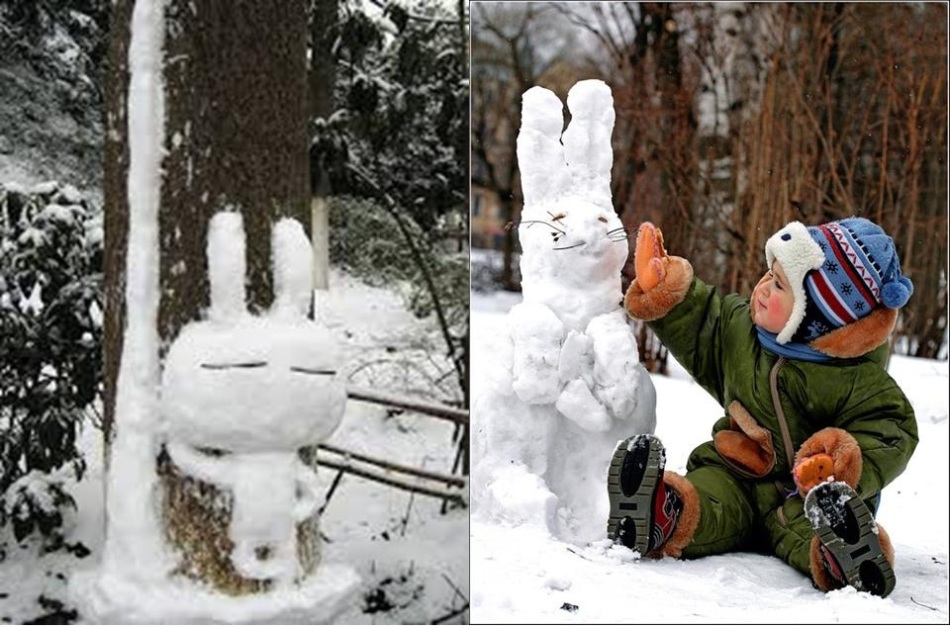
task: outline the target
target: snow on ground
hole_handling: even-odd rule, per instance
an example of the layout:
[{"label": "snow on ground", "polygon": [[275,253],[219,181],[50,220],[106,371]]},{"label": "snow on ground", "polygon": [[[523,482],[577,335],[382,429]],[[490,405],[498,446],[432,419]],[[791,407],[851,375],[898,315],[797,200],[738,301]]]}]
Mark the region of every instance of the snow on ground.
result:
[{"label": "snow on ground", "polygon": [[[598,541],[585,547],[572,547],[535,530],[508,528],[493,522],[475,520],[471,526],[472,623],[835,623],[947,623],[950,618],[948,599],[948,443],[948,363],[894,356],[889,370],[913,402],[922,439],[905,473],[885,489],[877,519],[888,531],[895,546],[898,585],[886,600],[848,588],[827,594],[814,589],[809,579],[775,558],[743,552],[687,561],[670,559],[635,561],[629,550]],[[686,458],[693,447],[709,439],[712,424],[723,411],[675,362],[669,377],[653,376],[657,392],[657,430],[667,449],[668,468],[684,474]],[[491,363],[486,340],[504,330],[507,310],[520,301],[520,294],[493,293],[472,295],[472,398],[479,396],[479,377]]]},{"label": "snow on ground", "polygon": [[[334,491],[322,519],[324,562],[351,565],[362,577],[357,607],[343,613],[336,622],[351,624],[426,623],[465,608],[469,591],[469,511],[462,507],[441,514],[442,501],[411,493],[346,474]],[[43,554],[36,536],[17,545],[8,529],[0,533],[0,565],[0,623],[22,623],[52,613],[56,622],[82,621],[65,608],[66,586],[73,572],[92,569],[100,561],[104,534],[104,517],[101,433],[88,426],[81,438],[90,469],[72,492],[80,508],[66,530],[66,543],[71,546],[79,542],[92,553],[80,558],[66,549]],[[421,389],[420,369],[405,369],[405,365],[418,360],[434,344],[431,322],[414,319],[394,292],[371,288],[344,274],[332,273],[325,321],[349,347],[348,370],[353,371],[371,361],[374,368],[359,368],[357,377],[363,385],[376,381],[383,390],[407,382]],[[335,446],[415,467],[449,474],[455,455],[452,424],[413,413],[391,414],[382,406],[350,401],[341,428],[328,440]],[[320,467],[318,475],[326,492],[335,476],[335,470]],[[468,612],[453,616],[448,623],[468,623]],[[72,546],[81,555],[84,549]]]}]

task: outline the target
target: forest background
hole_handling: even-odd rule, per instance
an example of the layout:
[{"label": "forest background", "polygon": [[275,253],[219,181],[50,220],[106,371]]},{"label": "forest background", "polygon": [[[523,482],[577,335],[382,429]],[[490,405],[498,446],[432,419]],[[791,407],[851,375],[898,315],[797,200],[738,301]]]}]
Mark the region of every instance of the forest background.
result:
[{"label": "forest background", "polygon": [[[515,150],[522,92],[537,84],[551,89],[563,98],[577,79],[601,78],[612,88],[616,111],[612,184],[615,208],[631,235],[642,221],[650,220],[662,227],[669,252],[688,258],[705,279],[724,291],[748,294],[764,269],[764,240],[790,220],[813,224],[859,215],[878,222],[895,239],[904,271],[915,282],[916,294],[902,311],[894,350],[911,356],[946,359],[948,330],[947,9],[946,3],[725,3],[473,2],[472,7],[472,154],[473,203],[495,208],[498,225],[517,224],[521,198]],[[509,229],[494,234],[502,255],[484,284],[518,290],[516,231]],[[666,352],[644,328],[639,333],[641,357],[652,370],[666,372]],[[478,263],[472,270],[476,289],[484,285]]]}]

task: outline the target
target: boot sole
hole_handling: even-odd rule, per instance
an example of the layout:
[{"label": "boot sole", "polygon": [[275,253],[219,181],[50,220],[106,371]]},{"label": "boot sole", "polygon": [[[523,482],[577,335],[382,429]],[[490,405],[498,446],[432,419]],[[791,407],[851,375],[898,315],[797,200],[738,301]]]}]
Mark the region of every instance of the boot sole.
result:
[{"label": "boot sole", "polygon": [[663,455],[663,447],[658,438],[649,435],[649,451],[647,463],[642,480],[632,495],[624,495],[621,484],[621,472],[624,460],[628,450],[628,445],[637,437],[632,437],[620,442],[613,453],[608,472],[608,493],[610,505],[610,511],[607,524],[607,534],[612,541],[620,541],[619,527],[622,518],[629,517],[633,521],[635,529],[635,542],[632,549],[642,555],[646,554],[649,542],[650,532],[653,525],[651,515],[655,491],[658,484],[661,459]]},{"label": "boot sole", "polygon": [[[860,591],[865,591],[883,598],[891,593],[897,582],[892,566],[888,563],[880,544],[873,516],[865,503],[848,485],[838,482],[821,484],[808,493],[805,500],[805,512],[808,516],[820,541],[836,559],[848,584]],[[834,530],[847,523],[857,532],[852,535],[840,534]]]}]

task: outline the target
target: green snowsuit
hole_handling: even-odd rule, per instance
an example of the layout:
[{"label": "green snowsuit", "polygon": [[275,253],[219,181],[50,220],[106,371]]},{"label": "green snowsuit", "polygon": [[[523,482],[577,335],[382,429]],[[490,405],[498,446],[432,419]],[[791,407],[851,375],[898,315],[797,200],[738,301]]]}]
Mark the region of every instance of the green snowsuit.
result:
[{"label": "green snowsuit", "polygon": [[[692,540],[682,553],[685,559],[739,550],[754,550],[775,555],[805,574],[809,574],[809,545],[815,533],[803,512],[803,497],[796,494],[791,472],[795,453],[805,439],[824,427],[838,427],[850,433],[860,445],[864,465],[857,492],[875,511],[883,488],[903,471],[919,440],[912,405],[884,368],[888,350],[886,343],[858,358],[818,363],[782,358],[761,347],[750,315],[749,300],[732,294],[721,297],[717,291],[694,277],[683,301],[649,325],[677,360],[724,408],[737,399],[771,436],[775,457],[773,468],[757,479],[722,457],[711,440],[694,449],[688,461],[686,478],[695,486],[700,500],[700,520]],[[731,427],[728,416],[721,419],[713,426],[713,434]],[[684,417],[676,421],[696,421],[702,418]]]}]

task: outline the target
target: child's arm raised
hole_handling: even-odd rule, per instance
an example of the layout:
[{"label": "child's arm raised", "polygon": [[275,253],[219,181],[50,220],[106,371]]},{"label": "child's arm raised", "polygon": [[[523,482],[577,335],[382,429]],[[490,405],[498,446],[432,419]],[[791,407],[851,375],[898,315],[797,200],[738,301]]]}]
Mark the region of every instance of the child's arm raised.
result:
[{"label": "child's arm raised", "polygon": [[694,278],[692,266],[682,257],[668,255],[663,245],[662,232],[650,223],[644,223],[639,229],[636,244],[635,259],[637,276],[630,285],[625,297],[625,309],[630,316],[647,322],[661,341],[687,371],[711,394],[724,405],[722,359],[724,323],[736,315],[748,316],[748,304],[735,296],[722,297],[714,288]]}]

